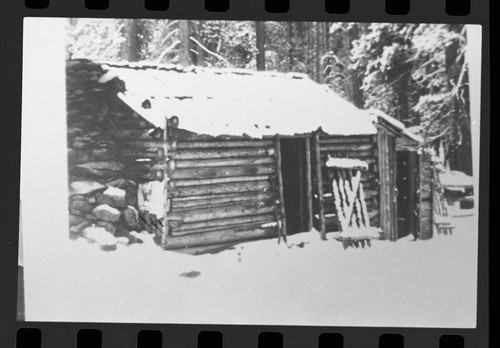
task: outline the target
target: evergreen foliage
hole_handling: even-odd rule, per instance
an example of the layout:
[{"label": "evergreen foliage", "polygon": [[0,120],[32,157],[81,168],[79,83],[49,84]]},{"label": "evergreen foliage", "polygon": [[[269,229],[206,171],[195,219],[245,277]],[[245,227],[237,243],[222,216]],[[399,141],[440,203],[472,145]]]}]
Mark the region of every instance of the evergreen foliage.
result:
[{"label": "evergreen foliage", "polygon": [[[465,27],[461,25],[437,24],[291,22],[266,21],[258,32],[256,22],[238,21],[123,19],[69,19],[68,24],[68,56],[73,58],[84,57],[99,61],[147,61],[156,63],[191,64],[204,67],[257,69],[257,57],[265,57],[265,70],[288,71],[307,73],[315,81],[328,84],[339,94],[361,108],[377,108],[411,126],[416,126],[429,141],[443,141],[452,168],[471,173],[469,97],[467,67],[464,60],[466,41]],[[265,44],[258,47],[256,37],[264,35]]]}]

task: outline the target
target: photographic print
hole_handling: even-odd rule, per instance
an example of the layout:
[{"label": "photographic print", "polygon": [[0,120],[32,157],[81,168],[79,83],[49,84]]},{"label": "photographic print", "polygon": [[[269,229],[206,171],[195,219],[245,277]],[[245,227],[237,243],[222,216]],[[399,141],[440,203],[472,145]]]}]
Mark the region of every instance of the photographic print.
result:
[{"label": "photographic print", "polygon": [[478,212],[477,196],[481,38],[481,26],[453,24],[301,22],[261,21],[51,18],[26,18],[24,38],[22,168],[21,174],[23,297],[19,320],[52,321],[345,326],[445,327],[473,328],[476,324]]}]

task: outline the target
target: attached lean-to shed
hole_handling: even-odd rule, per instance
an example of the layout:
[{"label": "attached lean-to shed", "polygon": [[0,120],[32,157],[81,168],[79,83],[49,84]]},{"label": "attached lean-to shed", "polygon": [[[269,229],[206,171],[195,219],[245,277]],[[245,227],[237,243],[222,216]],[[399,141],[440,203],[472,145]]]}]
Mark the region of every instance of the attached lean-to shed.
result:
[{"label": "attached lean-to shed", "polygon": [[[422,140],[410,132],[400,123],[388,116],[358,109],[325,86],[315,83],[304,74],[191,68],[126,64],[99,64],[103,72],[96,81],[107,88],[102,97],[110,98],[108,113],[113,114],[117,104],[128,110],[129,115],[114,123],[117,135],[122,134],[120,124],[142,123],[149,133],[131,132],[137,137],[129,139],[130,146],[144,152],[133,160],[147,170],[149,180],[139,184],[139,212],[154,217],[163,248],[167,249],[216,244],[271,237],[284,238],[289,234],[317,229],[324,237],[327,232],[342,230],[333,183],[341,181],[350,187],[347,193],[362,188],[362,195],[355,195],[357,203],[347,201],[350,215],[363,210],[363,226],[382,227],[382,238],[397,240],[396,167],[396,142],[407,142],[416,155]],[[342,168],[333,172],[326,163],[348,163],[334,159],[354,159],[363,163],[362,170],[356,172],[357,168]],[[418,169],[418,164],[412,162],[413,170]]]}]

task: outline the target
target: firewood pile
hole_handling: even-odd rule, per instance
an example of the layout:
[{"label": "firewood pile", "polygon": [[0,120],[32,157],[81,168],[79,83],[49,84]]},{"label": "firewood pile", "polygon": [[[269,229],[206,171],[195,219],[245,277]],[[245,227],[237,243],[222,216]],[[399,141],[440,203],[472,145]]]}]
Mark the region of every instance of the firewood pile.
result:
[{"label": "firewood pile", "polygon": [[113,250],[120,244],[151,242],[158,239],[162,227],[157,224],[150,224],[152,220],[159,222],[153,217],[138,212],[138,184],[150,180],[163,180],[163,168],[158,164],[165,160],[157,140],[149,137],[150,124],[121,103],[116,94],[125,90],[124,84],[116,78],[103,82],[100,78],[107,72],[99,65],[86,60],[72,60],[67,63],[67,130],[68,152],[70,237],[75,238],[83,237],[100,245],[103,250]]}]

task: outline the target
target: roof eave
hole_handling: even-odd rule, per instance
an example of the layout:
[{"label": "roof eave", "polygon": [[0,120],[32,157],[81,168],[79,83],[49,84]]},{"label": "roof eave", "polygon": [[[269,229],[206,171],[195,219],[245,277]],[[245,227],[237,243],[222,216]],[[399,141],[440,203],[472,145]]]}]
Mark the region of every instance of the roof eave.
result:
[{"label": "roof eave", "polygon": [[369,113],[377,117],[377,121],[376,122],[379,126],[388,131],[397,137],[403,137],[416,143],[416,145],[421,145],[425,144],[425,140],[421,136],[414,133],[407,129],[402,122],[384,113],[379,110],[368,110]]}]

